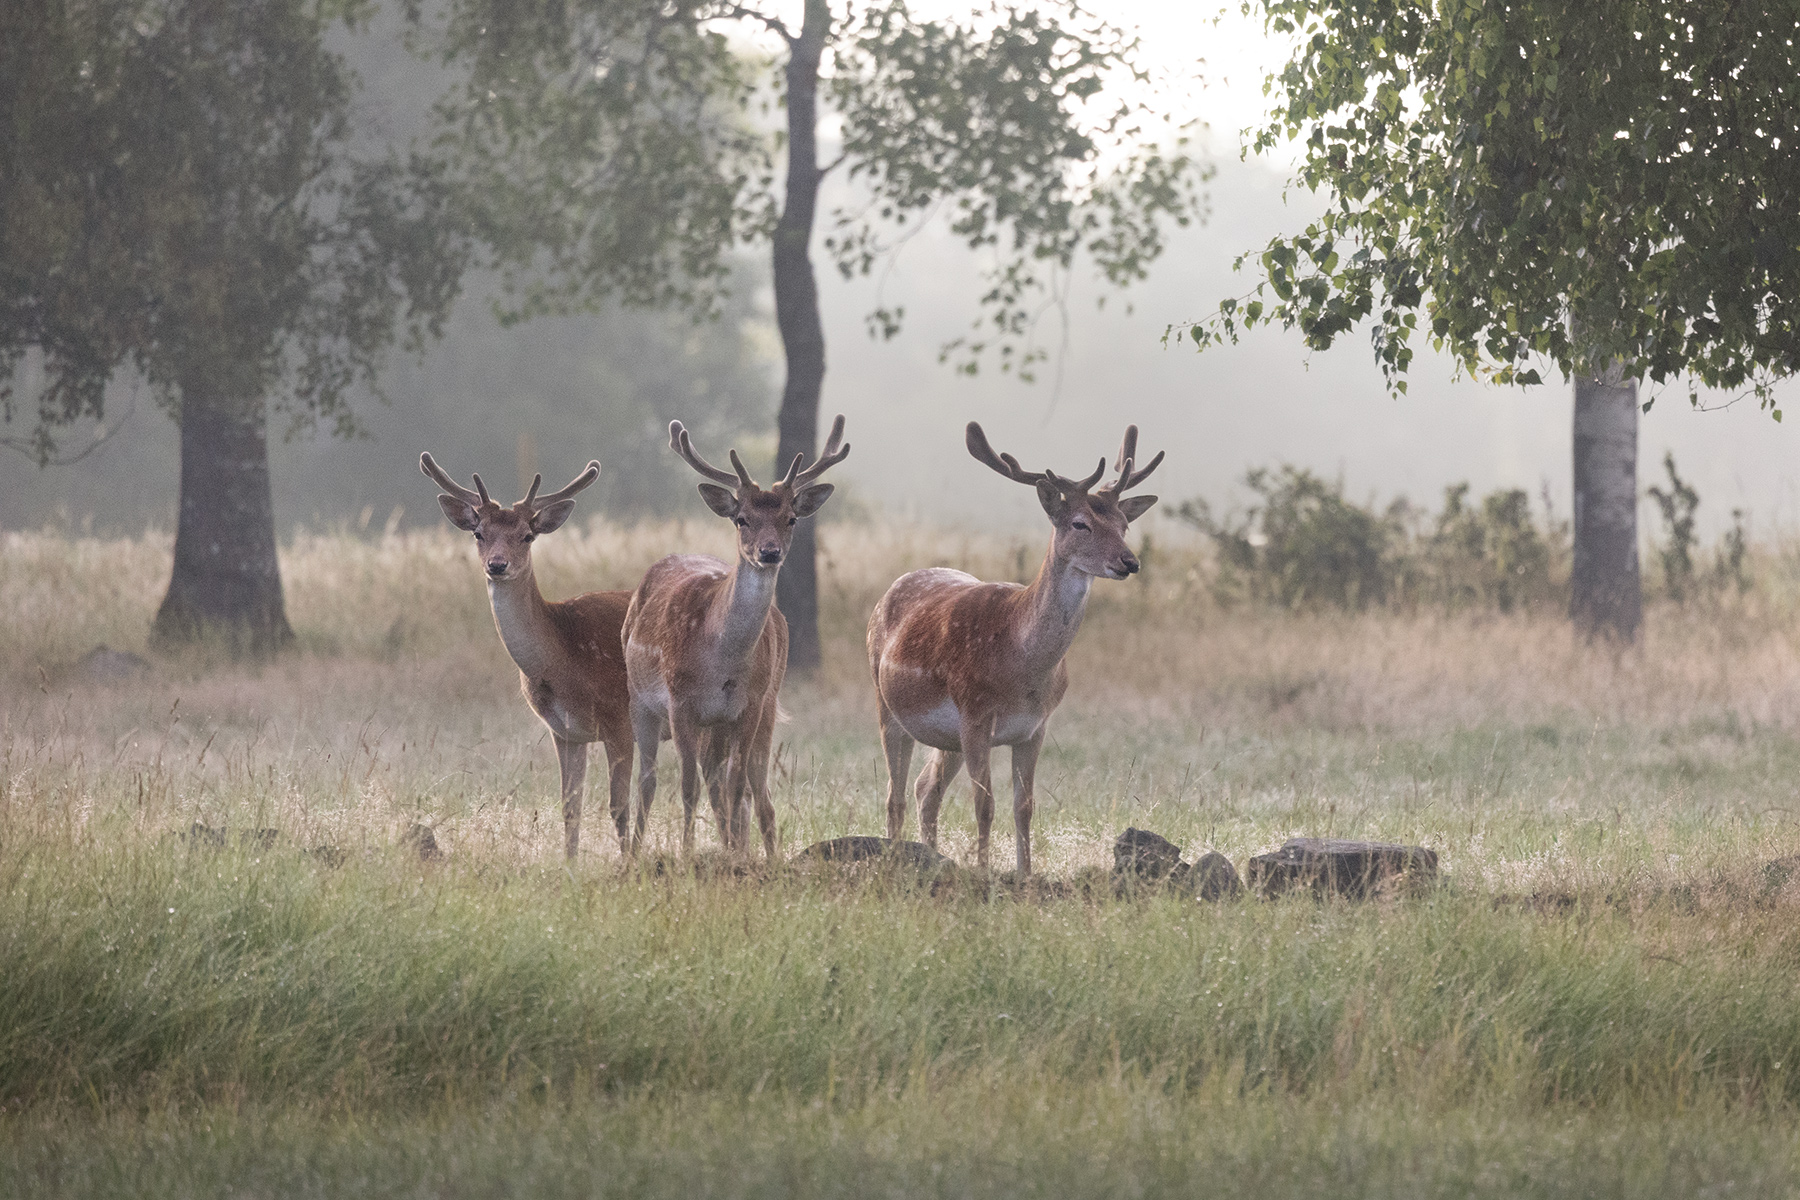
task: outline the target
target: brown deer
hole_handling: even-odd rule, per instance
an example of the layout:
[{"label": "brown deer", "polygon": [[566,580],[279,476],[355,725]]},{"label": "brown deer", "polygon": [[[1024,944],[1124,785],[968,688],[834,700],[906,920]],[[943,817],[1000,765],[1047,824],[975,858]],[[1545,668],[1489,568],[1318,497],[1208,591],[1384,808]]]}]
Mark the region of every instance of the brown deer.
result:
[{"label": "brown deer", "polygon": [[1156,504],[1157,496],[1124,497],[1123,493],[1142,482],[1163,460],[1161,452],[1143,469],[1135,469],[1137,427],[1129,426],[1118,454],[1116,480],[1090,493],[1105,472],[1105,458],[1093,474],[1077,482],[1048,471],[1027,473],[1011,455],[995,454],[979,425],[971,421],[965,433],[970,455],[1010,479],[1034,486],[1054,529],[1049,550],[1034,581],[1028,587],[1009,582],[986,583],[956,569],[932,568],[911,572],[893,583],[870,617],[866,646],[876,687],[881,738],[889,772],[887,835],[900,837],[906,817],[905,783],[915,740],[935,750],[916,783],[924,842],[936,846],[939,809],[945,791],[966,759],[973,786],[979,864],[987,868],[993,807],[990,754],[995,745],[1011,745],[1017,866],[1021,876],[1031,871],[1030,840],[1035,768],[1049,719],[1068,688],[1065,656],[1081,625],[1093,577],[1125,579],[1141,568],[1125,541],[1128,524]]},{"label": "brown deer", "polygon": [[743,799],[746,786],[752,796],[767,856],[775,856],[775,813],[768,796],[767,775],[779,691],[787,665],[788,625],[774,603],[777,577],[798,521],[816,514],[834,489],[814,480],[849,454],[840,414],[819,460],[802,470],[803,456],[796,455],[784,478],[765,491],[752,480],[734,449],[729,455],[736,474],[712,467],[694,451],[689,433],[678,420],[670,424],[670,446],[707,481],[698,487],[709,509],[738,527],[736,566],[702,555],[671,555],[651,566],[632,598],[623,629],[632,721],[639,756],[639,801],[634,842],[642,838],[654,796],[659,742],[672,738],[680,758],[684,810],[683,851],[692,852],[700,771],[705,775],[722,842],[731,850],[742,850],[748,835]]},{"label": "brown deer", "polygon": [[474,475],[475,492],[456,484],[427,453],[421,455],[421,470],[445,491],[437,500],[450,523],[473,534],[484,566],[495,622],[504,645],[520,671],[522,690],[529,705],[550,730],[559,760],[567,856],[576,857],[589,743],[602,742],[609,764],[611,813],[623,848],[629,850],[629,786],[632,737],[620,632],[631,593],[596,591],[553,603],[543,599],[531,565],[530,545],[537,536],[559,529],[575,508],[573,496],[593,483],[601,470],[594,460],[564,489],[540,498],[541,475],[535,477],[526,497],[508,509],[491,500],[479,475]]}]

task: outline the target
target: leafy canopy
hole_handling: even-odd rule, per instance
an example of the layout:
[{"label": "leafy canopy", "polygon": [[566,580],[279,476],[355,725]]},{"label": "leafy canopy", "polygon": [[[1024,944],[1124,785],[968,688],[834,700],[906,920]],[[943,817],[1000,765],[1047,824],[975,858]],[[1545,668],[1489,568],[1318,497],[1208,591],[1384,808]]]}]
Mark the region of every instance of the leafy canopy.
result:
[{"label": "leafy canopy", "polygon": [[45,462],[55,457],[57,427],[104,415],[105,384],[118,368],[132,364],[174,412],[184,391],[202,388],[213,402],[256,403],[277,387],[276,406],[303,423],[325,418],[345,432],[354,425],[345,396],[354,382],[372,379],[380,354],[402,335],[415,343],[434,332],[455,296],[463,258],[445,215],[447,195],[430,163],[385,150],[358,154],[351,117],[355,80],[325,39],[331,27],[364,19],[366,5],[295,0],[0,0],[0,419],[22,415],[14,380],[28,352],[37,350],[47,383],[31,398],[33,428],[5,441]]},{"label": "leafy canopy", "polygon": [[1269,83],[1277,108],[1253,142],[1258,153],[1297,139],[1304,147],[1296,182],[1330,196],[1329,211],[1299,235],[1273,239],[1254,260],[1256,286],[1186,332],[1201,348],[1266,323],[1299,329],[1318,350],[1371,317],[1371,341],[1390,386],[1401,393],[1421,320],[1433,346],[1454,355],[1467,371],[1505,383],[1536,384],[1546,363],[1567,376],[1620,364],[1627,376],[1752,390],[1769,406],[1772,383],[1797,369],[1800,266],[1800,3],[1720,4],[1713,0],[1261,0],[1268,27],[1296,41],[1293,58]]},{"label": "leafy canopy", "polygon": [[[1069,3],[990,8],[958,20],[921,20],[904,0],[834,9],[820,87],[841,132],[840,154],[822,170],[845,169],[857,200],[832,214],[822,247],[844,276],[868,273],[897,247],[906,227],[944,211],[953,234],[991,257],[976,332],[946,348],[969,371],[991,349],[1005,368],[1028,368],[1042,353],[1029,344],[1035,318],[1080,253],[1115,285],[1141,278],[1163,247],[1163,222],[1185,225],[1196,216],[1199,167],[1171,122],[1166,147],[1153,140],[1155,115],[1108,92],[1111,79],[1134,76],[1135,39]],[[771,237],[783,204],[775,165],[784,140],[765,118],[784,74],[745,39],[746,31],[796,38],[777,11],[732,3],[635,3],[630,0],[454,0],[446,23],[424,35],[446,60],[472,63],[470,90],[440,108],[445,138],[464,174],[494,197],[496,230],[509,220],[563,232],[522,244],[556,248],[533,259],[490,237],[518,286],[519,312],[588,304],[570,269],[605,261],[624,239],[615,229],[678,222],[683,253],[660,278],[669,299],[704,309],[726,284],[730,248]],[[621,126],[627,96],[656,96],[666,125]],[[685,168],[660,192],[636,190],[631,173],[648,163]],[[871,331],[893,337],[904,311],[881,307],[870,317]]]}]

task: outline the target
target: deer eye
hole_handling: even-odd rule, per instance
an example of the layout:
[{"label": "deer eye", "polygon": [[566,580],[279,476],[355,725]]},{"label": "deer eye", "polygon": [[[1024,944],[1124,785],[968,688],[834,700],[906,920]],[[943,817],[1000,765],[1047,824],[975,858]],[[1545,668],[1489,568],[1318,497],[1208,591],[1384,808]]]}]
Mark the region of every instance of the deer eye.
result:
[{"label": "deer eye", "polygon": [[791,527],[797,524],[797,518],[791,516],[788,523]]},{"label": "deer eye", "polygon": [[521,539],[524,544],[528,544],[535,540],[535,533],[526,533]]},{"label": "deer eye", "polygon": [[735,518],[734,519],[734,523],[737,527],[742,528],[747,527],[747,519],[740,516]]},{"label": "deer eye", "polygon": [[478,543],[482,542],[484,540],[482,534],[478,531],[473,533],[474,540]]},{"label": "deer eye", "polygon": [[1072,528],[1081,531],[1089,531],[1091,526],[1083,520],[1076,520],[1072,522]]}]

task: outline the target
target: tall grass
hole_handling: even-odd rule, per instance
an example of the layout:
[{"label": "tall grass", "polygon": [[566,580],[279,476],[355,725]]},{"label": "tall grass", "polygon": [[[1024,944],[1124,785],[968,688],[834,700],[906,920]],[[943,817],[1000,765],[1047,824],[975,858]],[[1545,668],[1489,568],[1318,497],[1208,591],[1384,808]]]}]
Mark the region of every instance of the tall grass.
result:
[{"label": "tall grass", "polygon": [[[166,538],[98,542],[40,533],[0,538],[0,775],[0,1194],[1170,1194],[1231,1181],[1273,1194],[1568,1195],[1784,1191],[1797,1181],[1799,886],[1762,866],[1797,849],[1800,669],[1781,549],[1759,549],[1755,589],[1705,606],[1652,606],[1640,649],[1589,648],[1545,610],[1292,615],[1216,603],[1205,548],[1158,529],[1142,580],[1098,585],[1040,769],[1036,855],[1051,884],[1029,892],[979,878],[936,894],[894,879],[675,860],[671,805],[658,812],[645,865],[625,865],[591,794],[581,859],[563,864],[554,754],[521,700],[465,543],[444,533],[296,535],[282,560],[301,649],[268,665],[154,660],[143,677],[97,685],[70,668],[97,641],[138,652],[168,564]],[[1039,544],[896,525],[824,530],[825,672],[788,690],[774,783],[784,847],[881,827],[884,778],[860,642],[867,607],[899,571],[938,561],[1013,579],[1035,571]],[[1126,823],[1242,859],[1300,833],[1428,843],[1443,855],[1445,885],[1425,898],[1352,905],[1298,899],[1203,905],[1091,886]],[[724,541],[712,527],[591,525],[538,543],[547,593],[625,586],[662,551]],[[971,859],[973,820],[963,786],[946,806],[945,849]],[[404,835],[431,826],[447,857],[424,864]],[[223,848],[183,834],[194,821],[231,831]]]}]

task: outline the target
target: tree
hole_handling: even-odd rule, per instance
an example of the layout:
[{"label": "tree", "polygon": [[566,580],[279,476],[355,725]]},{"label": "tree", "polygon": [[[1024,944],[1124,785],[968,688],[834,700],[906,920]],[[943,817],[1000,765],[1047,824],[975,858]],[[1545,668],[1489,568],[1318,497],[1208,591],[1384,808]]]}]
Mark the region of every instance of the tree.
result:
[{"label": "tree", "polygon": [[1583,631],[1633,638],[1639,621],[1636,460],[1637,380],[1749,390],[1780,419],[1770,387],[1797,367],[1796,289],[1800,289],[1800,104],[1796,103],[1800,6],[1616,0],[1587,4],[1469,0],[1261,0],[1270,29],[1295,40],[1293,58],[1272,80],[1278,108],[1253,143],[1258,153],[1303,138],[1297,181],[1330,197],[1328,212],[1298,235],[1274,238],[1254,260],[1257,286],[1185,332],[1203,347],[1265,323],[1300,329],[1309,347],[1324,348],[1367,319],[1376,357],[1393,389],[1403,393],[1419,327],[1469,373],[1506,384],[1537,385],[1549,367],[1575,382],[1575,564],[1570,613]]},{"label": "tree", "polygon": [[[181,487],[173,572],[152,633],[165,646],[217,636],[238,652],[263,653],[291,640],[277,567],[267,454],[270,411],[301,427],[321,422],[344,434],[357,428],[349,399],[355,385],[372,385],[383,354],[397,341],[416,348],[437,334],[477,249],[503,243],[515,257],[558,232],[506,222],[458,188],[448,164],[428,152],[399,153],[355,121],[356,79],[328,38],[334,28],[363,32],[374,5],[347,0],[0,0],[0,418],[36,418],[28,435],[7,439],[45,463],[58,455],[58,430],[86,418],[103,419],[107,381],[123,368],[136,370],[181,428]],[[666,266],[671,237],[643,228],[618,257],[579,282],[597,292],[619,279],[632,286]],[[27,355],[35,355],[49,382],[27,401],[12,386]],[[713,243],[709,236],[690,265],[704,273]]]},{"label": "tree", "polygon": [[[796,455],[813,458],[827,361],[812,252],[822,180],[835,169],[849,176],[860,203],[830,215],[824,252],[846,277],[868,272],[893,251],[885,234],[945,208],[953,234],[993,256],[974,332],[944,350],[965,371],[989,357],[1024,374],[1041,354],[1029,340],[1036,311],[1081,253],[1115,286],[1139,279],[1162,249],[1162,224],[1193,219],[1198,165],[1180,146],[1153,143],[1144,109],[1109,93],[1109,80],[1131,74],[1136,44],[1123,33],[1064,1],[981,12],[965,21],[921,19],[901,0],[855,8],[805,0],[797,29],[771,8],[712,2],[663,5],[659,33],[723,44],[723,31],[748,25],[777,39],[776,81],[758,77],[748,59],[735,74],[716,67],[678,74],[708,121],[721,157],[741,164],[731,212],[714,215],[720,238],[769,240],[776,310],[787,366],[778,421],[777,475]],[[505,69],[483,74],[494,100],[479,99],[496,121],[483,130],[461,125],[465,152],[478,159],[501,153],[525,121],[511,117],[534,106],[553,107],[564,116],[557,139],[570,171],[606,161],[600,147],[582,145],[580,95],[593,90],[586,76],[605,73],[582,41],[583,22],[604,19],[616,0],[545,5],[545,10],[571,14],[564,28],[504,0],[468,0],[456,7],[449,53],[496,61],[494,48],[506,45]],[[814,532],[801,526],[781,575],[779,604],[791,627],[790,663],[800,672],[819,664]],[[771,145],[741,115],[771,82],[784,108],[784,129]],[[822,104],[841,118],[841,145],[821,164],[818,131]],[[871,332],[890,337],[899,332],[904,312],[880,308],[870,315]],[[704,286],[690,299],[704,308]]]}]

